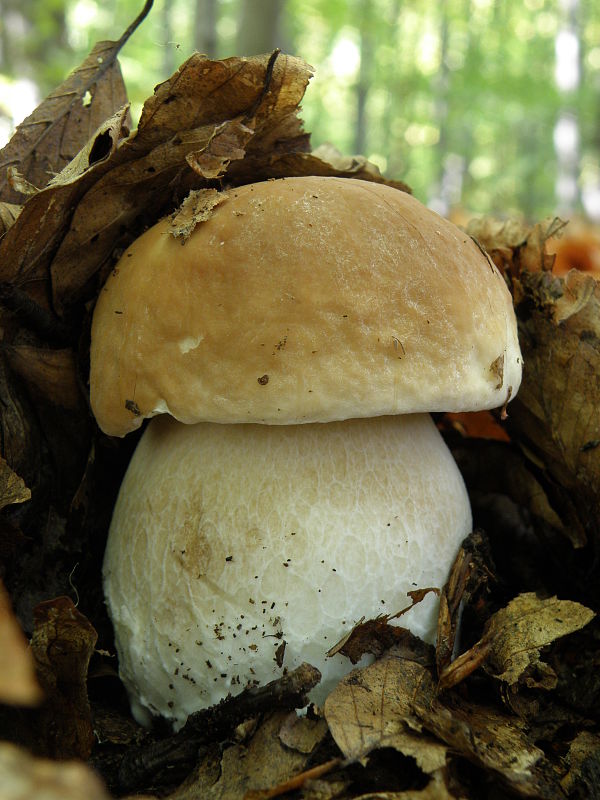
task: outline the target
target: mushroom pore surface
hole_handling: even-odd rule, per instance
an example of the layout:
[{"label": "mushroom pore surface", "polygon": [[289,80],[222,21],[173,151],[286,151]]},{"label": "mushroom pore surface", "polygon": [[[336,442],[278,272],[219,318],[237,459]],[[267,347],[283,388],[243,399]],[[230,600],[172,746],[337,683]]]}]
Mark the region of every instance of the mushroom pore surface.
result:
[{"label": "mushroom pore surface", "polygon": [[100,293],[93,317],[90,384],[92,409],[103,431],[120,437],[139,426],[144,418],[167,412],[183,422],[249,422],[291,424],[403,413],[474,410],[499,407],[516,394],[521,379],[521,362],[512,300],[501,275],[468,235],[406,193],[387,186],[354,179],[307,177],[280,179],[224,191],[210,218],[198,224],[185,245],[171,234],[170,219],[163,220],[137,239],[121,258]]},{"label": "mushroom pore surface", "polygon": [[[266,682],[306,660],[321,669],[324,678],[314,697],[319,702],[352,664],[339,654],[328,660],[325,655],[361,618],[394,613],[408,605],[407,590],[442,586],[461,541],[471,531],[471,513],[463,481],[454,460],[428,414],[419,414],[290,426],[209,424],[183,425],[165,416],[152,421],[141,439],[124,479],[114,513],[104,563],[105,594],[115,630],[121,675],[138,719],[147,723],[151,715],[162,715],[180,726],[189,714],[249,685]],[[430,642],[435,638],[437,599],[431,594],[398,621]]]}]

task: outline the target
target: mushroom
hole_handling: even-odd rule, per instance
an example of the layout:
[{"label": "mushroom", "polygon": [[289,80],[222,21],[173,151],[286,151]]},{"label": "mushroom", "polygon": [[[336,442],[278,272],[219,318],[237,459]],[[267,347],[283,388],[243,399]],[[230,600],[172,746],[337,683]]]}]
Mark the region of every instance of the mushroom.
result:
[{"label": "mushroom", "polygon": [[[90,402],[102,430],[121,437],[157,414],[144,432],[125,476],[113,515],[104,563],[105,595],[114,626],[121,675],[140,722],[160,714],[180,726],[191,712],[308,660],[323,672],[318,701],[350,667],[340,655],[328,659],[325,654],[361,618],[399,611],[411,589],[442,586],[462,540],[471,530],[471,509],[460,473],[428,412],[489,409],[505,405],[516,393],[521,379],[521,359],[511,298],[500,272],[469,237],[408,194],[388,186],[352,179],[305,177],[274,180],[230,189],[182,247],[166,218],[137,239],[123,255],[100,294],[92,323]],[[402,618],[402,623],[429,642],[435,639],[437,604],[431,594]]]}]

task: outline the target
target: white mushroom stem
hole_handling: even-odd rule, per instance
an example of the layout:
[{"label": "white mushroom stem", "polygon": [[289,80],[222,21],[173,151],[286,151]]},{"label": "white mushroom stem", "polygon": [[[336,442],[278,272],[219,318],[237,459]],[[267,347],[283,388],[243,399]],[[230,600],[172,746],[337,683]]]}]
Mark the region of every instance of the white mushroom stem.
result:
[{"label": "white mushroom stem", "polygon": [[[443,585],[460,543],[471,528],[471,514],[465,487],[454,460],[428,414],[417,414],[318,424],[275,426],[200,423],[189,427],[163,417],[153,420],[140,442],[123,483],[114,513],[104,565],[105,591],[115,629],[121,674],[130,696],[135,717],[147,723],[151,715],[162,715],[180,726],[189,714],[253,683],[265,683],[305,660],[322,670],[323,680],[314,698],[319,702],[352,665],[339,654],[328,660],[326,653],[361,618],[396,612],[407,605],[408,590]],[[398,622],[430,642],[435,638],[437,601],[431,594]]]}]

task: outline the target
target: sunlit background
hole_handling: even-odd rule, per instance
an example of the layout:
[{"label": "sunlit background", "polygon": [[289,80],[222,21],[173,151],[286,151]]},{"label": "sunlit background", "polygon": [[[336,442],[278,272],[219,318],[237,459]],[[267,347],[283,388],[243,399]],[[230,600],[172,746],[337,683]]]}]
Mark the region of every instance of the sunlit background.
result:
[{"label": "sunlit background", "polygon": [[[303,116],[315,146],[328,141],[343,152],[366,154],[386,175],[406,181],[420,199],[445,215],[481,214],[520,215],[532,221],[554,213],[582,215],[600,222],[600,4],[595,0],[448,0],[436,3],[409,0],[156,0],[153,11],[122,51],[120,58],[135,117],[156,83],[166,79],[195,48],[217,58],[267,52],[277,47],[306,59],[317,71],[303,103]],[[98,39],[117,39],[142,7],[143,0],[0,0],[0,134],[5,142],[15,126],[35,107],[36,103],[75,67]]]}]

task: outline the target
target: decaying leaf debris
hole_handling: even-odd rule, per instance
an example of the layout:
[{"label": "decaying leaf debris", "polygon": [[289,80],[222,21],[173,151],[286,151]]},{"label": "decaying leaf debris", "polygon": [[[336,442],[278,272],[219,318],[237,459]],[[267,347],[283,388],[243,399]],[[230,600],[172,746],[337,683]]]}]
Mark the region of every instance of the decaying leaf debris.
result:
[{"label": "decaying leaf debris", "polygon": [[[88,410],[86,381],[90,308],[117,256],[141,231],[170,214],[173,234],[184,240],[221,200],[227,188],[253,181],[296,175],[334,175],[385,180],[363,157],[345,157],[325,147],[313,152],[297,112],[313,70],[300,59],[282,54],[212,61],[195,53],[146,101],[137,130],[131,133],[127,99],[115,56],[135,25],[118,42],[97,44],[88,58],[29,118],[2,153],[0,183],[1,442],[0,551],[3,577],[19,622],[32,641],[28,650],[2,594],[2,642],[11,658],[0,658],[0,693],[3,703],[42,703],[33,710],[0,705],[0,785],[18,775],[30,798],[43,790],[70,797],[158,794],[175,799],[295,796],[305,798],[583,798],[600,796],[600,671],[598,609],[600,602],[600,290],[592,278],[574,273],[556,278],[544,244],[564,226],[560,220],[536,226],[480,220],[469,231],[499,266],[513,292],[525,362],[524,382],[500,438],[473,438],[449,424],[443,427],[468,484],[479,530],[465,541],[441,598],[437,651],[421,643],[390,617],[365,622],[339,648],[355,661],[368,651],[377,660],[347,676],[319,709],[302,718],[290,713],[316,678],[310,671],[297,675],[292,702],[284,681],[265,688],[259,701],[247,694],[207,712],[176,735],[164,730],[143,731],[132,721],[120,682],[100,585],[100,565],[112,504],[136,438],[116,443],[98,432]],[[92,773],[60,759],[88,760],[103,778],[104,789]],[[22,662],[21,683],[7,666]]]}]

